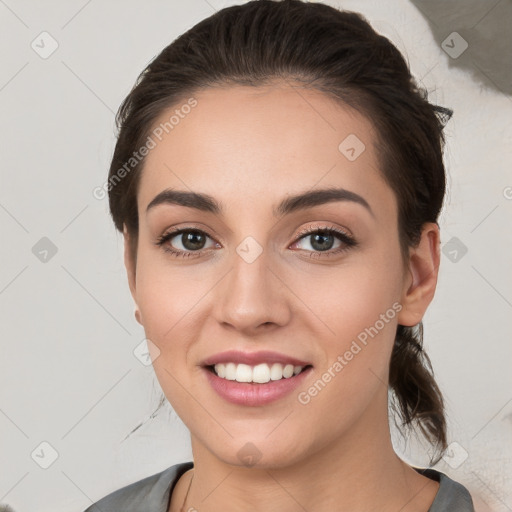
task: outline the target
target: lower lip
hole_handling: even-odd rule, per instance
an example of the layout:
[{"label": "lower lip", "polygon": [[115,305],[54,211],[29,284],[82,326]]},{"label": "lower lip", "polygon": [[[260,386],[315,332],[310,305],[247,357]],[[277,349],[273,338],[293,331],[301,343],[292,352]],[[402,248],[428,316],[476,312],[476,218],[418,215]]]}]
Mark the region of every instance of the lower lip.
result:
[{"label": "lower lip", "polygon": [[309,374],[313,367],[310,367],[300,373],[289,378],[283,378],[279,380],[261,384],[259,383],[242,383],[221,378],[207,368],[203,368],[209,382],[212,387],[221,397],[230,402],[238,405],[253,406],[257,406],[264,405],[279,400],[294,391],[304,380]]}]

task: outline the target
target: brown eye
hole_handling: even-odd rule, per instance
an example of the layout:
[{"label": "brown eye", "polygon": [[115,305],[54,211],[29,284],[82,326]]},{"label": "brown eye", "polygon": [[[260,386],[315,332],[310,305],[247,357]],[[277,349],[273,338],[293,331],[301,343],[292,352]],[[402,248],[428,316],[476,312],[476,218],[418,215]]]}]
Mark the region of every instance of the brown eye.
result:
[{"label": "brown eye", "polygon": [[194,251],[203,249],[205,244],[205,236],[203,233],[196,231],[186,231],[176,236],[182,236],[179,240],[185,249]]},{"label": "brown eye", "polygon": [[206,241],[211,237],[201,230],[195,229],[188,229],[185,228],[169,232],[163,235],[157,240],[156,245],[162,246],[165,251],[177,256],[189,257],[201,253],[205,248]]}]

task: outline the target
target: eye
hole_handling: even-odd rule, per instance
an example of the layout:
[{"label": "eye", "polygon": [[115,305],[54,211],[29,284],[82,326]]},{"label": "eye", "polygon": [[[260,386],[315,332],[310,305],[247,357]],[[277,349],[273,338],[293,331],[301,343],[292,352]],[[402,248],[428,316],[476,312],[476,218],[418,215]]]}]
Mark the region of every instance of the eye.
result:
[{"label": "eye", "polygon": [[[195,256],[202,253],[202,252],[205,247],[205,242],[209,235],[202,230],[189,228],[184,228],[165,233],[159,237],[155,244],[158,246],[162,246],[165,251],[172,254],[177,257],[186,257]],[[173,247],[171,242],[174,238],[178,240],[173,244],[178,244],[178,248]],[[179,247],[180,244],[182,248]]]},{"label": "eye", "polygon": [[[348,250],[353,247],[359,244],[354,238],[343,231],[337,229],[329,226],[324,227],[317,227],[313,229],[310,228],[302,231],[298,234],[302,235],[294,245],[296,245],[303,240],[307,242],[305,245],[311,247],[314,251],[310,251],[306,246],[306,250],[312,252],[311,256],[316,258],[325,256],[332,256]],[[333,250],[332,249],[336,239],[340,242],[337,248]]]},{"label": "eye", "polygon": [[[358,245],[358,243],[353,237],[342,231],[332,227],[327,226],[305,229],[299,233],[300,237],[291,247],[295,246],[303,240],[310,239],[309,246],[313,249],[312,251],[307,248],[298,248],[311,252],[311,257],[324,257],[336,255]],[[165,233],[156,240],[155,245],[162,247],[164,251],[169,253],[176,257],[194,257],[199,256],[204,252],[206,240],[209,239],[213,240],[208,234],[201,230],[190,227],[186,227]],[[336,249],[332,250],[332,246],[336,239],[341,243]],[[212,247],[220,246],[216,241]],[[172,242],[175,238],[176,242]]]}]

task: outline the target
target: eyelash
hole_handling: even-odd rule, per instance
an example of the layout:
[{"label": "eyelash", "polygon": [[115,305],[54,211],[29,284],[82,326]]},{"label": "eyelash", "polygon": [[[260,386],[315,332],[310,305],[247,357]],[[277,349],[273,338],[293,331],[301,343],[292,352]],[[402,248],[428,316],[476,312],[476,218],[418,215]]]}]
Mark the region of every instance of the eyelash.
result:
[{"label": "eyelash", "polygon": [[[325,227],[316,227],[313,229],[306,229],[297,234],[298,237],[292,245],[309,235],[320,233],[329,235],[333,235],[346,245],[334,250],[324,251],[311,251],[311,257],[320,258],[335,256],[352,248],[359,244],[353,237],[342,231],[332,227],[327,226]],[[191,227],[187,227],[171,231],[159,236],[155,244],[174,257],[193,257],[201,255],[204,251],[187,251],[177,250],[169,246],[164,246],[169,240],[180,234],[192,232],[203,234],[213,239],[210,235],[202,230]]]}]

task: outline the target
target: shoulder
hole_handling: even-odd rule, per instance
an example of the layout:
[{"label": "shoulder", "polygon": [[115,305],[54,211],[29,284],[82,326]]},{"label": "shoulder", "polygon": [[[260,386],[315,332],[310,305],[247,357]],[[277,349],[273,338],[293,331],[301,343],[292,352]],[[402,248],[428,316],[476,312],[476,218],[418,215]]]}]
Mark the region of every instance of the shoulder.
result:
[{"label": "shoulder", "polygon": [[417,471],[427,477],[439,482],[440,486],[433,503],[428,512],[446,512],[454,510],[458,512],[475,512],[473,501],[471,496],[466,487],[452,479],[443,473],[433,469],[423,469],[413,468]]},{"label": "shoulder", "polygon": [[193,462],[186,462],[171,466],[165,470],[142,479],[119,489],[107,495],[87,508],[84,512],[138,512],[142,510],[149,512],[167,512],[169,499],[172,489],[179,478],[183,473],[193,467]]}]

